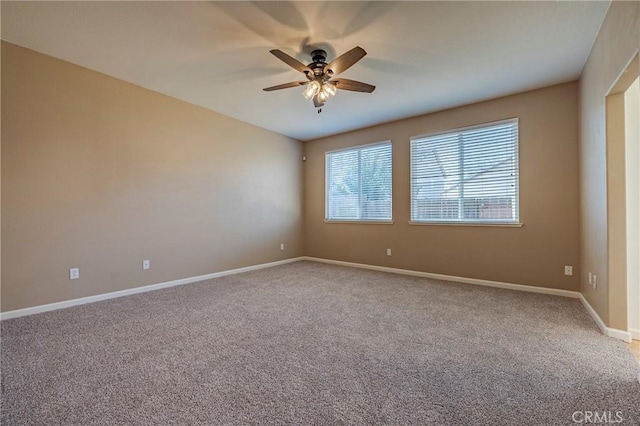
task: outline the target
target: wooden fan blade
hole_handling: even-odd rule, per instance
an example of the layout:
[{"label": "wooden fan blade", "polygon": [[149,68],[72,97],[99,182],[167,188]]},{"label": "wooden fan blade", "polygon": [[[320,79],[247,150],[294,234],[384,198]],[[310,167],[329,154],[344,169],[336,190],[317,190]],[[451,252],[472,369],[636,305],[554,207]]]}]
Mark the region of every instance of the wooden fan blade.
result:
[{"label": "wooden fan blade", "polygon": [[308,67],[294,58],[285,53],[277,49],[269,51],[276,57],[284,62],[291,67],[297,70],[306,74],[314,72]]},{"label": "wooden fan blade", "polygon": [[326,66],[325,71],[329,73],[329,75],[335,75],[345,71],[361,59],[367,54],[365,50],[360,47],[356,47],[336,58],[330,63]]},{"label": "wooden fan blade", "polygon": [[299,81],[295,82],[291,82],[274,86],[269,87],[262,89],[265,91],[271,91],[289,88],[301,86],[308,84],[308,82],[306,81]]},{"label": "wooden fan blade", "polygon": [[371,93],[375,90],[376,87],[372,85],[358,81],[341,78],[333,79],[332,78],[331,83],[335,84],[338,89],[360,92]]},{"label": "wooden fan blade", "polygon": [[324,105],[324,101],[321,101],[319,95],[315,95],[313,98],[313,102],[315,107],[318,108],[323,106]]}]

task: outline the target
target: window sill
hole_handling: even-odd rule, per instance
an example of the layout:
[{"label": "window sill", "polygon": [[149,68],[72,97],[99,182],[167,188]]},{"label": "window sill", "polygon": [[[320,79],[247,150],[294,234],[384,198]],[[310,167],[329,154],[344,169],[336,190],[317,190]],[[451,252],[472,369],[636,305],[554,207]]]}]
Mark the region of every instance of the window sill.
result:
[{"label": "window sill", "polygon": [[437,222],[415,221],[409,221],[409,225],[424,225],[431,226],[429,225],[442,226],[459,226],[482,227],[499,227],[516,228],[520,228],[525,225],[522,223],[491,223],[483,222],[485,223],[462,222]]},{"label": "window sill", "polygon": [[395,221],[391,220],[337,220],[325,219],[323,223],[340,224],[358,224],[379,225],[393,225]]}]

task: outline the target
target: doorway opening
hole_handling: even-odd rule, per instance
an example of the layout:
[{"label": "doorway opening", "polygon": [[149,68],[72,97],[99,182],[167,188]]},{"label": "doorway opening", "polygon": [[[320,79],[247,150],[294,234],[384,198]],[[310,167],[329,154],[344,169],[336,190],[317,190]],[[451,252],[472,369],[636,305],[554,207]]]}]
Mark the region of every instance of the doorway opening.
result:
[{"label": "doorway opening", "polygon": [[640,78],[636,78],[629,88],[624,93],[625,111],[625,157],[626,189],[627,263],[627,301],[628,329],[633,340],[630,345],[632,351],[640,362]]},{"label": "doorway opening", "polygon": [[640,97],[639,62],[637,53],[608,93],[606,100],[607,180],[608,262],[608,278],[609,320],[615,328],[628,331],[628,339],[634,339],[631,344],[633,350],[640,361]]},{"label": "doorway opening", "polygon": [[[628,328],[633,339],[640,340],[640,78],[636,77],[630,87],[624,92],[625,110],[625,152],[626,190],[627,263]],[[636,65],[638,60],[636,56]]]}]

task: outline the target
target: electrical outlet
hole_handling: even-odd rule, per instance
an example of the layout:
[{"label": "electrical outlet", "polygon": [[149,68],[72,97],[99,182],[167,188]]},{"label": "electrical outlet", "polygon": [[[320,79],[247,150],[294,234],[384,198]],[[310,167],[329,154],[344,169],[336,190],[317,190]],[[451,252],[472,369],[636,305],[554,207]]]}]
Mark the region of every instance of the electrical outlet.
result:
[{"label": "electrical outlet", "polygon": [[594,273],[592,279],[592,284],[594,289],[597,289],[597,277]]},{"label": "electrical outlet", "polygon": [[143,270],[147,270],[150,269],[150,260],[143,260],[142,263],[142,268]]},{"label": "electrical outlet", "polygon": [[282,243],[280,245],[280,250],[283,251],[284,251],[285,247],[285,245],[286,244]]},{"label": "electrical outlet", "polygon": [[391,250],[389,247],[386,251],[386,255],[389,256],[391,256]]},{"label": "electrical outlet", "polygon": [[573,270],[572,266],[569,266],[565,265],[564,268],[564,274],[567,276],[572,276],[573,274]]},{"label": "electrical outlet", "polygon": [[588,281],[589,285],[593,285],[593,280],[592,282],[593,278],[593,275],[590,271],[588,274]]},{"label": "electrical outlet", "polygon": [[69,278],[70,280],[79,279],[79,268],[71,268],[69,271]]}]

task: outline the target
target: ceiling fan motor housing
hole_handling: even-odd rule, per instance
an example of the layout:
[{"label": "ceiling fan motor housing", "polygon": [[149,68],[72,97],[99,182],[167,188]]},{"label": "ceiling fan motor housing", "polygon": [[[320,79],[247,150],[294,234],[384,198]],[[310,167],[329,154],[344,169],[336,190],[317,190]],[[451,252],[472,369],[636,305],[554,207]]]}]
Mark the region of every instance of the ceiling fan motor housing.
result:
[{"label": "ceiling fan motor housing", "polygon": [[315,62],[323,63],[326,61],[327,55],[326,51],[325,51],[321,49],[316,49],[318,50],[313,50],[311,53],[312,61]]},{"label": "ceiling fan motor housing", "polygon": [[317,77],[322,76],[324,72],[324,67],[327,65],[326,62],[327,55],[325,50],[318,49],[311,52],[311,56],[313,62],[308,65],[309,68],[313,70],[315,76]]}]

